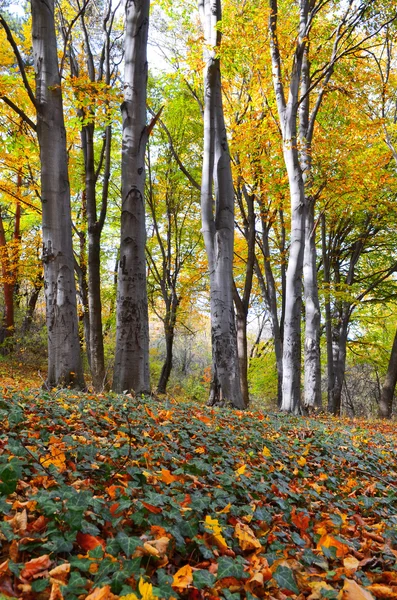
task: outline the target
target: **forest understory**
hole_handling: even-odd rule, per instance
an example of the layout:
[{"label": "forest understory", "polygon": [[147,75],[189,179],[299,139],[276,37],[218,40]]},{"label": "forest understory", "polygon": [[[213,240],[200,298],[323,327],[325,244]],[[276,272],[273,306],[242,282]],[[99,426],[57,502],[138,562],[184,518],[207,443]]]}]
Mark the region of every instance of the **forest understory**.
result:
[{"label": "forest understory", "polygon": [[397,598],[397,463],[396,456],[397,436],[393,422],[350,420],[319,415],[314,419],[254,410],[209,409],[202,404],[167,397],[162,400],[127,395],[78,393],[68,390],[46,391],[39,387],[29,388],[16,368],[14,378],[20,377],[19,387],[2,387],[0,398],[0,514],[0,598],[71,600],[183,598],[240,600],[246,598],[367,600],[373,598]]}]

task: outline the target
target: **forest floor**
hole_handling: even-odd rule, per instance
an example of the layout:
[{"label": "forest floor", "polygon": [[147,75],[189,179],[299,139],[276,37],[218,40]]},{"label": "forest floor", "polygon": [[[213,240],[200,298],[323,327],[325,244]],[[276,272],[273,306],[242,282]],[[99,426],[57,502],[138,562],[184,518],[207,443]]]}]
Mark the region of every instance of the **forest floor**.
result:
[{"label": "forest floor", "polygon": [[209,409],[195,403],[132,398],[128,396],[83,394],[5,386],[0,395],[0,597],[27,600],[84,600],[179,598],[240,600],[246,598],[367,600],[371,598],[397,598],[397,435],[394,423],[347,421],[321,416],[312,419],[260,412]]}]

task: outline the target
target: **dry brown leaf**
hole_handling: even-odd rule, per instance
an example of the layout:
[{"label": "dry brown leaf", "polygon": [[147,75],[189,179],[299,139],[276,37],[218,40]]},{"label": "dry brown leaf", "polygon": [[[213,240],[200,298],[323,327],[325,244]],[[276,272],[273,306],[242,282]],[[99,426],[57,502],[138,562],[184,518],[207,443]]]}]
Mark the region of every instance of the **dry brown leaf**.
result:
[{"label": "dry brown leaf", "polygon": [[68,578],[70,570],[70,563],[64,563],[59,565],[52,569],[49,573],[51,583],[55,584],[57,583],[61,584],[65,584]]},{"label": "dry brown leaf", "polygon": [[9,549],[9,556],[12,561],[16,563],[19,562],[19,545],[18,541],[14,539],[11,543]]},{"label": "dry brown leaf", "polygon": [[134,556],[138,556],[147,555],[155,556],[161,558],[165,556],[170,539],[167,537],[162,537],[160,538],[146,541],[143,545],[143,547],[139,547],[134,554]]},{"label": "dry brown leaf", "polygon": [[355,581],[350,579],[345,579],[344,586],[342,592],[342,600],[374,600],[374,596],[368,591],[364,588],[356,583]]},{"label": "dry brown leaf", "polygon": [[62,595],[61,589],[59,584],[55,582],[53,582],[52,585],[51,592],[49,600],[64,600],[63,593]]},{"label": "dry brown leaf", "polygon": [[386,585],[382,584],[371,584],[367,589],[377,598],[384,600],[397,600],[397,594],[396,587],[392,588]]},{"label": "dry brown leaf", "polygon": [[26,563],[20,575],[22,579],[27,580],[33,579],[39,573],[48,569],[52,561],[48,555],[43,555],[31,560]]}]

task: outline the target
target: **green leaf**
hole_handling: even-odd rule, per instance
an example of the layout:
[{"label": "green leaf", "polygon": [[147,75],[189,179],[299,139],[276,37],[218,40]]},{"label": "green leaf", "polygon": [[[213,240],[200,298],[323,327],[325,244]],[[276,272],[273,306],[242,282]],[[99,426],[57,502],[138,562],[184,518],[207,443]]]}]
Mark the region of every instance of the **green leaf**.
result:
[{"label": "green leaf", "polygon": [[196,588],[201,589],[206,588],[204,587],[212,588],[214,584],[216,579],[213,574],[206,570],[202,569],[203,570],[198,570],[193,572],[193,583]]},{"label": "green leaf", "polygon": [[132,556],[137,548],[143,546],[143,542],[139,538],[127,536],[124,532],[119,532],[116,537],[117,540],[121,548],[128,558]]},{"label": "green leaf", "polygon": [[45,590],[50,584],[49,580],[44,578],[42,578],[36,580],[32,582],[32,590],[35,592],[41,592]]},{"label": "green leaf", "polygon": [[222,579],[226,577],[234,577],[238,579],[242,578],[243,574],[243,566],[242,562],[237,559],[239,558],[234,559],[227,557],[221,557],[218,562],[218,566],[217,579]]},{"label": "green leaf", "polygon": [[273,576],[276,581],[281,589],[286,589],[298,595],[300,591],[296,583],[294,575],[292,570],[285,566],[280,565],[275,572]]},{"label": "green leaf", "polygon": [[7,496],[15,492],[17,486],[18,480],[17,474],[11,466],[4,466],[0,471],[0,494],[6,496]]}]

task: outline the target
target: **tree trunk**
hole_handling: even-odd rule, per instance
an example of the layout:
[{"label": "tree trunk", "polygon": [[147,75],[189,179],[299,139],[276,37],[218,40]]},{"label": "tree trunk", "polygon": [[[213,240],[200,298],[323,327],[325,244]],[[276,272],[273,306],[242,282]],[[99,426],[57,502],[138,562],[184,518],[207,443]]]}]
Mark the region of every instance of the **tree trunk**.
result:
[{"label": "tree trunk", "polygon": [[327,393],[328,411],[331,412],[334,405],[334,392],[335,380],[332,336],[332,321],[330,297],[330,268],[329,259],[327,251],[326,230],[326,223],[325,216],[323,213],[321,221],[322,254],[323,262],[324,281],[325,287],[325,319],[326,335],[327,357]]},{"label": "tree trunk", "polygon": [[[86,179],[85,183],[88,229],[88,283],[87,288],[89,323],[90,366],[93,386],[96,391],[101,391],[106,387],[106,383],[102,320],[101,285],[100,262],[100,253],[101,235],[103,227],[107,202],[107,188],[105,192],[106,197],[104,207],[98,220],[97,212],[96,191],[96,181],[94,157],[94,124],[84,127],[83,134],[85,141],[85,165]],[[105,135],[105,178],[103,188],[107,187],[108,177],[108,167],[110,161],[111,131],[108,125]]]},{"label": "tree trunk", "polygon": [[241,391],[245,407],[248,407],[249,403],[248,371],[248,360],[247,337],[247,315],[245,311],[241,312],[237,311],[236,319],[237,333],[237,342],[239,363],[240,371]]},{"label": "tree trunk", "polygon": [[165,394],[169,378],[172,370],[173,362],[173,347],[178,306],[179,306],[179,300],[175,292],[172,292],[167,306],[165,319],[164,320],[164,328],[166,347],[166,357],[161,372],[157,388],[157,392],[160,393]]},{"label": "tree trunk", "polygon": [[303,271],[304,281],[305,313],[305,334],[304,357],[304,399],[303,404],[306,410],[321,409],[322,404],[321,389],[320,337],[320,321],[321,315],[318,294],[316,249],[315,236],[314,207],[314,200],[308,196],[306,199],[305,242]]},{"label": "tree trunk", "polygon": [[301,71],[308,33],[307,27],[308,21],[309,1],[301,0],[299,30],[289,84],[288,101],[286,100],[282,78],[281,60],[277,26],[278,12],[278,0],[270,0],[270,12],[269,26],[273,81],[283,142],[283,154],[289,183],[291,214],[290,250],[286,278],[285,301],[285,316],[283,342],[283,374],[281,411],[298,413],[300,409],[301,381],[301,322],[302,300],[302,281],[304,246],[305,205],[305,190],[299,156],[297,133],[297,113]]},{"label": "tree trunk", "polygon": [[[241,394],[236,331],[233,301],[233,257],[234,235],[234,192],[223,112],[221,86],[220,66],[216,51],[220,44],[220,33],[216,26],[221,18],[220,0],[215,3],[210,0],[198,0],[205,41],[204,58],[206,63],[204,77],[204,151],[201,194],[202,226],[210,273],[210,294],[211,328],[213,363],[213,379],[212,390],[216,390],[215,394],[210,393],[210,402],[217,398],[238,408],[244,408],[244,402]],[[212,184],[214,180],[215,192],[215,215],[213,208]]]},{"label": "tree trunk", "polygon": [[342,391],[344,382],[346,366],[346,361],[347,343],[349,319],[350,315],[348,309],[344,309],[338,328],[334,333],[333,346],[335,383],[332,396],[332,404],[329,408],[331,413],[338,417],[341,413]]},{"label": "tree trunk", "polygon": [[168,381],[172,370],[173,362],[173,353],[174,331],[173,329],[171,330],[165,326],[165,331],[166,353],[166,357],[164,362],[162,368],[157,388],[157,393],[165,394],[166,392]]},{"label": "tree trunk", "polygon": [[394,393],[397,380],[397,331],[396,331],[391,352],[387,371],[384,382],[382,386],[379,404],[379,418],[386,418],[390,419],[392,415],[393,401]]},{"label": "tree trunk", "polygon": [[79,342],[71,224],[70,194],[61,84],[58,62],[54,16],[54,0],[48,0],[44,3],[40,0],[32,0],[32,31],[36,86],[37,132],[40,149],[43,240],[43,254],[48,342],[48,370],[47,385],[51,387],[58,385],[84,387],[84,382]]},{"label": "tree trunk", "polygon": [[26,312],[23,320],[22,327],[22,333],[26,334],[30,331],[33,320],[34,313],[39,295],[43,287],[43,277],[40,273],[37,277],[33,285],[34,285],[33,290],[29,298]]},{"label": "tree trunk", "polygon": [[[268,299],[268,304],[271,320],[277,370],[278,384],[278,394],[277,396],[278,404],[279,409],[282,403],[282,389],[283,367],[283,345],[282,332],[278,315],[277,296],[276,286],[270,261],[271,255],[269,241],[269,225],[262,220],[262,241],[264,256],[264,266]],[[282,288],[282,297],[285,296]]]},{"label": "tree trunk", "polygon": [[147,56],[147,44],[150,0],[126,0],[125,65],[124,100],[122,106],[123,128],[122,155],[122,203],[120,257],[118,274],[116,347],[113,386],[115,392],[132,391],[138,394],[150,392],[149,367],[149,337],[145,245],[146,241],[144,187],[145,181],[145,151],[147,139],[146,116]]}]

